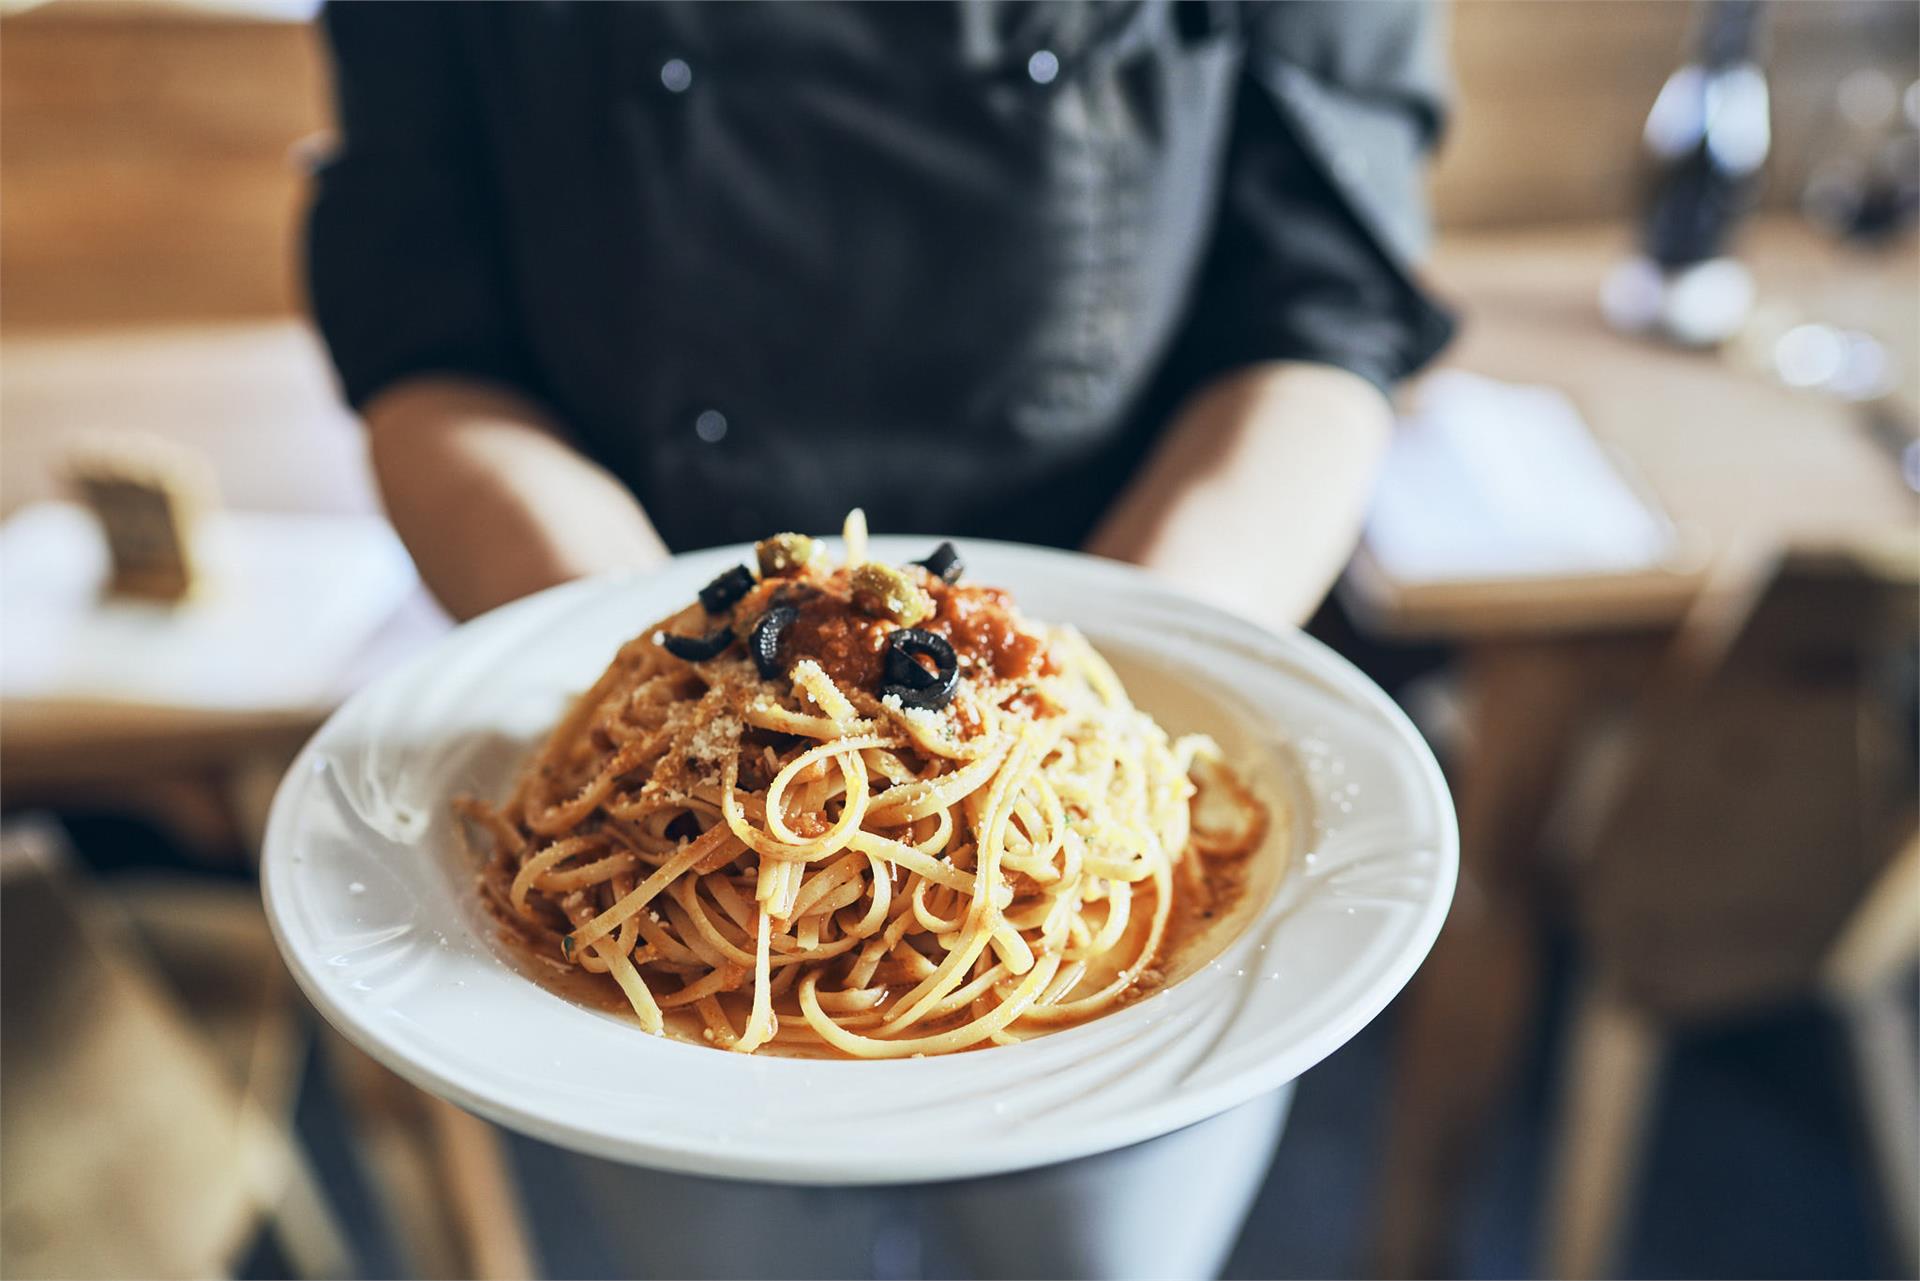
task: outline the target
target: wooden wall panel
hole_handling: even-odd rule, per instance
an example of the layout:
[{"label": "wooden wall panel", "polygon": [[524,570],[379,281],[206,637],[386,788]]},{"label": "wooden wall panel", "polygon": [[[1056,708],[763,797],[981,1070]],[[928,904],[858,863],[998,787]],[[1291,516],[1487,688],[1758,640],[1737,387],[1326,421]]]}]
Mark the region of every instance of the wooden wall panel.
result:
[{"label": "wooden wall panel", "polygon": [[[115,0],[57,0],[0,21],[0,323],[7,327],[223,319],[286,314],[298,310],[297,231],[305,185],[294,149],[327,126],[326,73],[317,33],[306,23]],[[1632,207],[1641,122],[1661,82],[1681,58],[1695,10],[1679,0],[1458,0],[1451,15],[1451,44],[1458,88],[1457,111],[1433,184],[1441,226],[1476,227],[1612,217]],[[1776,0],[1771,9],[1777,152],[1769,202],[1792,202],[1841,75],[1875,51],[1890,51],[1911,78],[1919,8],[1902,0]]]},{"label": "wooden wall panel", "polygon": [[10,327],[284,315],[298,308],[293,234],[304,198],[304,179],[290,152],[325,124],[325,77],[313,30],[305,24],[197,14],[144,6],[55,4],[5,19],[0,44],[0,321]]}]

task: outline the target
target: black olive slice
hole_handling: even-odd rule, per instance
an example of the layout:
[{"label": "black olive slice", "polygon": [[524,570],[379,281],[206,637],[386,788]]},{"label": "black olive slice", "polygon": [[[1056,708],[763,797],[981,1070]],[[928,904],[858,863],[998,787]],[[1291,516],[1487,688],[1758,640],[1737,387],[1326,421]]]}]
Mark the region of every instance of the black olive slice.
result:
[{"label": "black olive slice", "polygon": [[927,558],[913,563],[924,568],[930,573],[950,584],[958,580],[964,572],[965,566],[951,541],[943,541]]},{"label": "black olive slice", "polygon": [[[940,670],[958,667],[951,645],[940,636],[915,629],[899,629],[889,634],[883,654],[884,668],[883,684],[904,686],[916,690],[929,688],[940,680]],[[931,668],[919,661],[915,654],[923,654],[934,662]]]},{"label": "black olive slice", "polygon": [[779,662],[779,652],[786,631],[798,617],[798,609],[792,605],[778,604],[769,608],[755,625],[749,639],[749,650],[761,675],[769,679],[783,674]]},{"label": "black olive slice", "polygon": [[[958,659],[950,643],[939,635],[916,628],[902,628],[891,633],[887,639],[884,657],[884,680],[880,692],[882,697],[897,696],[904,707],[933,710],[944,707],[950,700],[958,681]],[[935,667],[931,672],[917,660],[921,655],[933,661]]]},{"label": "black olive slice", "polygon": [[686,661],[697,662],[712,658],[724,651],[734,641],[734,634],[730,627],[721,627],[703,636],[695,637],[670,634],[661,635],[658,642],[672,654]]},{"label": "black olive slice", "polygon": [[718,615],[728,610],[754,587],[756,579],[746,565],[741,564],[724,571],[699,591],[699,599],[705,611],[711,615]]}]

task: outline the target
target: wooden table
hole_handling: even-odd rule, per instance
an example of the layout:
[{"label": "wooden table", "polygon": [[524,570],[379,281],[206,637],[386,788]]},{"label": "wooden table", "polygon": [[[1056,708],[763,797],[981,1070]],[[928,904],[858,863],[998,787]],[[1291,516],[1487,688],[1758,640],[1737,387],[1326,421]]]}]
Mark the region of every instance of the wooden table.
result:
[{"label": "wooden table", "polygon": [[[67,451],[89,431],[139,431],[164,437],[202,452],[212,465],[223,504],[239,509],[360,514],[378,510],[360,429],[338,398],[323,350],[305,322],[290,319],[209,324],[9,330],[0,339],[0,417],[5,423],[5,467],[0,469],[0,513],[62,493],[61,466]],[[0,708],[0,765],[7,803],[70,801],[149,788],[155,777],[210,779],[258,764],[268,779],[331,709],[333,699],[318,704],[245,710],[139,706],[114,702],[9,704]],[[424,596],[404,608],[363,653],[342,662],[341,695],[445,627],[444,619]]]},{"label": "wooden table", "polygon": [[[1528,1040],[1538,987],[1542,828],[1589,717],[1631,696],[1689,611],[1783,546],[1849,544],[1913,530],[1918,510],[1889,453],[1866,432],[1859,408],[1789,388],[1725,356],[1674,350],[1609,332],[1597,312],[1599,284],[1627,245],[1620,228],[1573,228],[1452,238],[1435,258],[1435,284],[1462,307],[1466,324],[1447,364],[1507,381],[1550,384],[1567,392],[1599,440],[1674,522],[1679,549],[1671,564],[1644,573],[1570,578],[1399,584],[1362,550],[1341,592],[1363,624],[1392,635],[1447,640],[1460,646],[1467,730],[1455,785],[1462,837],[1462,885],[1446,930],[1405,999],[1375,1265],[1381,1276],[1444,1275],[1465,1172],[1476,1140]],[[1873,331],[1897,361],[1910,405],[1920,320],[1916,312],[1914,244],[1875,257],[1835,246],[1783,220],[1752,227],[1741,248],[1759,283],[1761,306],[1783,316]]]}]

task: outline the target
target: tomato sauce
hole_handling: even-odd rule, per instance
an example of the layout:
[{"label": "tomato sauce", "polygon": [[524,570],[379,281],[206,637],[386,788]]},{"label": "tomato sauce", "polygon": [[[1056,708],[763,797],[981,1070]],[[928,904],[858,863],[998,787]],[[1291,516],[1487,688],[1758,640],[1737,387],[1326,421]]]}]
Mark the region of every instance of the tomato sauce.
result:
[{"label": "tomato sauce", "polygon": [[792,661],[811,657],[838,684],[874,689],[880,684],[886,638],[897,625],[854,612],[847,600],[824,594],[800,605],[798,617],[788,630],[783,653]]},{"label": "tomato sauce", "polygon": [[815,839],[826,834],[832,827],[831,821],[822,813],[815,811],[804,811],[799,813],[787,816],[786,820],[790,829],[802,839]]},{"label": "tomato sauce", "polygon": [[[943,637],[953,646],[963,674],[1010,682],[1058,671],[1042,637],[1020,628],[1008,593],[998,588],[948,584],[922,572],[921,583],[936,605],[934,615],[915,626]],[[888,619],[871,617],[855,610],[848,599],[844,570],[826,577],[783,581],[799,614],[787,631],[781,653],[787,662],[811,658],[837,683],[877,691],[882,681],[886,640],[899,625]],[[765,583],[740,604],[750,617],[765,609],[783,579]]]},{"label": "tomato sauce", "polygon": [[953,646],[963,666],[986,667],[1000,680],[1016,680],[1053,668],[1041,637],[1021,630],[1015,623],[1008,594],[999,588],[942,585],[934,591],[937,607],[935,619],[921,625],[927,630],[943,635]]}]

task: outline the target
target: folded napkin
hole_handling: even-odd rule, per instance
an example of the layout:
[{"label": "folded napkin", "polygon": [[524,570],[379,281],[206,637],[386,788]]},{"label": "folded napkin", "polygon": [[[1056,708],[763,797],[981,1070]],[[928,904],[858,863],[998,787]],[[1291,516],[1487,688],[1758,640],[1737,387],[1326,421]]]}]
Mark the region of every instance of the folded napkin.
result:
[{"label": "folded napkin", "polygon": [[1566,396],[1550,387],[1511,385],[1458,370],[1442,370],[1422,381],[1416,406],[1397,426],[1377,487],[1366,529],[1366,545],[1381,570],[1401,583],[1625,573],[1657,568],[1670,557],[1674,542],[1670,524],[1629,485]]}]

